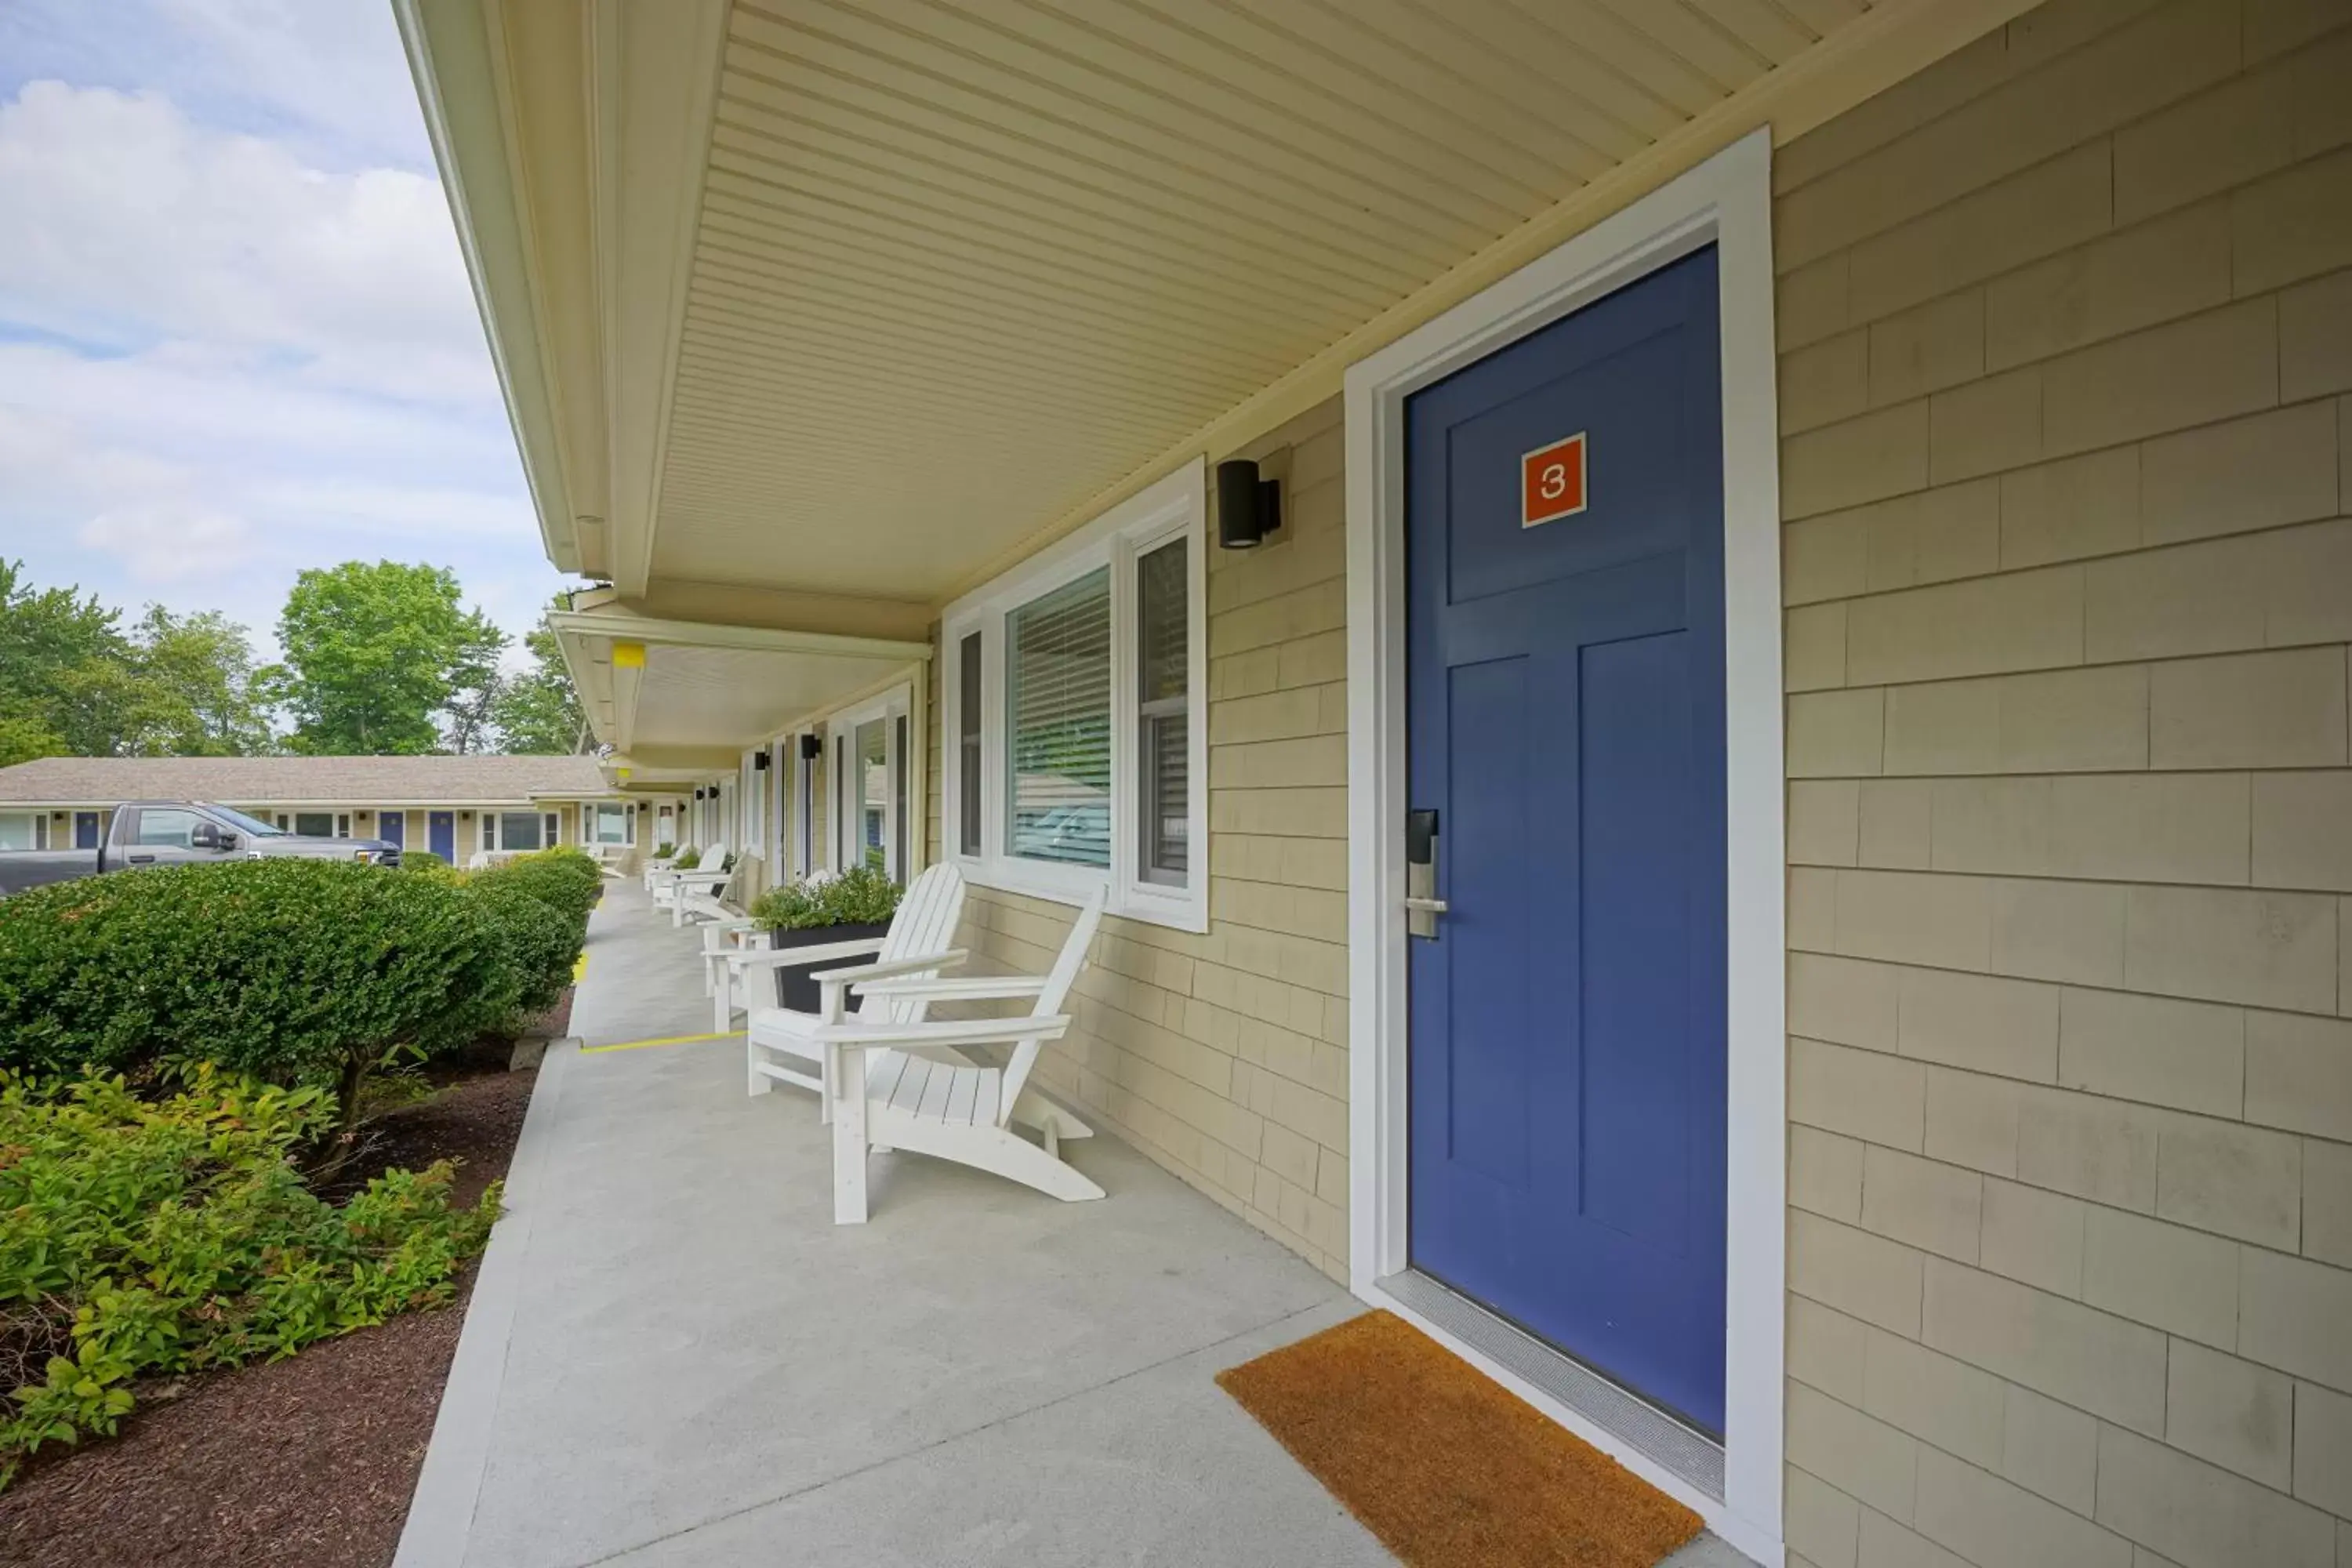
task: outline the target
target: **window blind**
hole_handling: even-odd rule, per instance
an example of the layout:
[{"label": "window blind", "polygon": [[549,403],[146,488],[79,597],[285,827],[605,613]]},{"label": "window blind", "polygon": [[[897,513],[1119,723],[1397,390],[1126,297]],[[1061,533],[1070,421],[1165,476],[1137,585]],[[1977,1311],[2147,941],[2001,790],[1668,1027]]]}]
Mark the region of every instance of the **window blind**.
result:
[{"label": "window blind", "polygon": [[1110,599],[1108,569],[1101,568],[1023,606],[1005,618],[1009,790],[1008,847],[1014,856],[1062,864],[1108,868],[1110,858]]},{"label": "window blind", "polygon": [[1189,812],[1187,543],[1181,538],[1140,556],[1137,563],[1139,826],[1138,870],[1145,880],[1181,885],[1187,869]]}]

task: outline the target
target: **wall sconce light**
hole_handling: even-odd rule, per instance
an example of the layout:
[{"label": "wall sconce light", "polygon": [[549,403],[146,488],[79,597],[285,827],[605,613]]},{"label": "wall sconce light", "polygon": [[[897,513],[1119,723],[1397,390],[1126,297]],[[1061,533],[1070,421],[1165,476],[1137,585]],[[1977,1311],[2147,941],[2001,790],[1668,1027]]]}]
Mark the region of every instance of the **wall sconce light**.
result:
[{"label": "wall sconce light", "polygon": [[769,771],[771,764],[771,752],[764,746],[753,754],[753,771],[758,772]]},{"label": "wall sconce light", "polygon": [[803,733],[800,739],[800,754],[803,759],[813,761],[821,758],[823,752],[823,743],[820,738],[813,733]]},{"label": "wall sconce light", "polygon": [[1219,544],[1224,549],[1249,549],[1260,544],[1265,535],[1281,527],[1280,481],[1261,479],[1257,461],[1234,458],[1216,465]]}]

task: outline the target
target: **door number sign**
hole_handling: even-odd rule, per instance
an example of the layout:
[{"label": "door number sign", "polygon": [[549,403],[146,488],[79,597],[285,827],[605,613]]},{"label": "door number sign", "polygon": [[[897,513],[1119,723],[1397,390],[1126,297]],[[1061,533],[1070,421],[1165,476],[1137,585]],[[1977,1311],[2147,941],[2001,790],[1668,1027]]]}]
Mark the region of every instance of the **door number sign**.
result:
[{"label": "door number sign", "polygon": [[1587,432],[1580,432],[1522,455],[1522,528],[1531,528],[1583,512],[1587,508]]}]

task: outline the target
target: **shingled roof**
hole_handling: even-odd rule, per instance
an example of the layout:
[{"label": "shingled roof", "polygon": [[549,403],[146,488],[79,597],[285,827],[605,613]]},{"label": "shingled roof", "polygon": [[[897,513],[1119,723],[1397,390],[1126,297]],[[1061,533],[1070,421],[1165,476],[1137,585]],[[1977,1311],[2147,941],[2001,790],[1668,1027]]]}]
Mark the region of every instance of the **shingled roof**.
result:
[{"label": "shingled roof", "polygon": [[518,803],[551,796],[599,795],[611,793],[594,757],[574,755],[282,756],[232,758],[46,758],[0,769],[0,803],[101,805],[136,799],[196,799],[237,805],[330,804],[357,806]]}]

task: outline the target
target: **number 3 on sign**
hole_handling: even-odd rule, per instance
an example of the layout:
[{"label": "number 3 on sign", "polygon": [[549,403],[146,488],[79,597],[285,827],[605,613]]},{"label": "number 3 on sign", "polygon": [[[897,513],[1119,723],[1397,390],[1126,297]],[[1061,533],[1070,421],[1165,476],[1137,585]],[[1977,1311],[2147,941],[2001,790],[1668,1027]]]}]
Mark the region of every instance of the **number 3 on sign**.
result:
[{"label": "number 3 on sign", "polygon": [[1583,512],[1587,507],[1587,433],[1580,432],[1522,455],[1522,528],[1530,528]]}]

